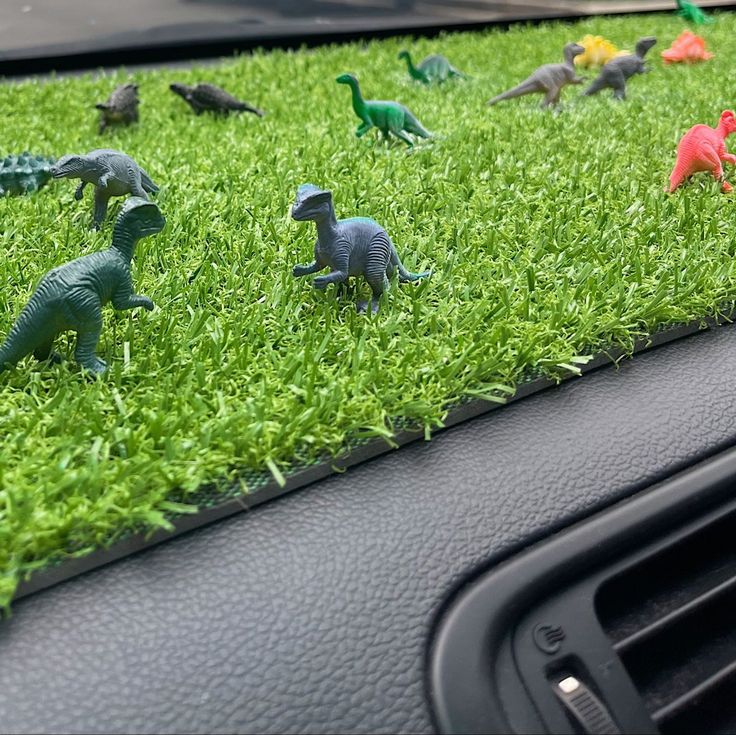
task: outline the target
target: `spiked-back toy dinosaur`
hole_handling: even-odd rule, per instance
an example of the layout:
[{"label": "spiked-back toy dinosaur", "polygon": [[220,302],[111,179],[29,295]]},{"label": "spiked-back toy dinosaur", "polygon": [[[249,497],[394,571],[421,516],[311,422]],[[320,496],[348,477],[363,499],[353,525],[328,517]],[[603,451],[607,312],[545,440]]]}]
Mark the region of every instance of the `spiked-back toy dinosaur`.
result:
[{"label": "spiked-back toy dinosaur", "polygon": [[645,63],[644,57],[649,50],[656,42],[656,37],[646,37],[639,40],[636,45],[634,54],[618,57],[608,62],[601,70],[600,74],[584,92],[583,94],[587,96],[593,95],[605,88],[612,88],[614,99],[624,100],[626,92],[626,82],[631,76],[648,72],[649,68]]},{"label": "spiked-back toy dinosaur", "polygon": [[100,111],[99,134],[103,133],[109,125],[121,124],[126,125],[139,121],[138,110],[139,101],[137,91],[139,87],[131,82],[117,87],[112,93],[105,103],[99,103],[94,106]]},{"label": "spiked-back toy dinosaur", "polygon": [[138,198],[132,198],[126,201],[116,221],[112,244],[109,249],[84,256],[53,269],[43,276],[30,300],[18,317],[0,348],[0,371],[18,362],[31,353],[39,360],[59,359],[52,351],[54,341],[62,332],[73,331],[77,333],[75,359],[84,368],[95,374],[105,372],[106,363],[95,355],[102,328],[102,307],[110,301],[117,310],[132,309],[142,307],[150,311],[155,306],[149,298],[134,293],[130,265],[136,243],[142,238],[159,233],[165,224],[165,220],[154,203]]},{"label": "spiked-back toy dinosaur", "polygon": [[710,171],[715,179],[722,182],[722,191],[726,193],[732,191],[732,186],[725,181],[722,161],[736,165],[736,156],[728,153],[726,149],[725,140],[731,133],[736,132],[736,119],[732,110],[726,110],[721,114],[718,126],[714,128],[704,124],[695,125],[682,137],[677,148],[677,160],[670,177],[669,193],[674,192],[688,177],[697,172]]},{"label": "spiked-back toy dinosaur", "polygon": [[364,100],[356,77],[352,74],[343,74],[335,80],[341,84],[346,84],[351,87],[353,109],[362,122],[356,130],[356,136],[361,137],[374,126],[380,130],[387,140],[390,133],[404,141],[409,147],[413,146],[413,142],[408,133],[424,138],[431,138],[432,134],[426,130],[412,113],[404,106],[399,103],[392,101]]},{"label": "spiked-back toy dinosaur", "polygon": [[264,112],[243,101],[237,99],[221,88],[211,84],[202,83],[192,86],[174,83],[170,85],[170,89],[185,100],[198,116],[205,111],[210,111],[227,115],[231,112],[237,112],[246,111],[262,117]]},{"label": "spiked-back toy dinosaur", "polygon": [[515,87],[500,94],[490,100],[487,105],[493,105],[503,100],[533,93],[543,93],[545,96],[541,104],[542,107],[558,105],[563,87],[569,84],[580,84],[585,80],[577,76],[574,65],[574,58],[586,51],[583,47],[575,43],[568,43],[563,50],[564,63],[545,64],[538,68],[525,80]]},{"label": "spiked-back toy dinosaur", "polygon": [[[381,294],[389,287],[389,280],[397,270],[400,282],[411,282],[430,276],[430,271],[411,273],[403,266],[394,246],[385,230],[373,219],[358,217],[342,220],[336,220],[331,192],[323,190],[311,184],[305,184],[299,187],[291,213],[293,218],[298,221],[310,220],[315,222],[317,229],[317,239],[314,250],[314,260],[311,264],[294,266],[293,275],[298,277],[319,272],[326,267],[330,268],[330,274],[315,277],[313,283],[315,288],[324,289],[332,282],[342,288],[350,276],[363,275],[373,291],[371,306],[373,312],[378,312]],[[367,310],[367,302],[360,302],[357,307],[359,312]]]},{"label": "spiked-back toy dinosaur", "polygon": [[84,187],[88,184],[95,186],[93,227],[99,229],[105,217],[109,199],[114,196],[123,196],[129,194],[145,199],[149,198],[146,193],[155,193],[160,190],[153,182],[149,176],[132,158],[121,152],[107,149],[97,149],[85,155],[68,155],[59,159],[51,171],[54,178],[77,178],[82,179],[74,194],[76,200],[82,200]]},{"label": "spiked-back toy dinosaur", "polygon": [[424,58],[416,67],[412,62],[410,54],[407,50],[402,50],[397,57],[400,59],[405,59],[410,76],[414,79],[420,81],[425,84],[429,84],[435,82],[440,83],[445,81],[450,78],[466,78],[466,75],[454,68],[446,57],[436,54]]},{"label": "spiked-back toy dinosaur", "polygon": [[0,196],[7,194],[26,194],[35,192],[51,179],[51,170],[55,159],[33,155],[27,151],[19,155],[10,155],[0,161]]}]

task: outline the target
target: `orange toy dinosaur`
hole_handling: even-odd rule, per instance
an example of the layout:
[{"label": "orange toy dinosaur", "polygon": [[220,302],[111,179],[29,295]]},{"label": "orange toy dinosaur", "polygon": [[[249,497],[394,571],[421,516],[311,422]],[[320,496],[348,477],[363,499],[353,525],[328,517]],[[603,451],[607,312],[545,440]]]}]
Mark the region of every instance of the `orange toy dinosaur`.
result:
[{"label": "orange toy dinosaur", "polygon": [[715,128],[702,124],[695,125],[683,136],[678,145],[676,163],[670,177],[669,193],[673,192],[692,174],[702,171],[710,171],[715,179],[722,182],[722,192],[731,192],[732,186],[724,180],[723,161],[736,165],[736,156],[727,152],[725,142],[728,135],[736,131],[736,118],[733,111],[727,110],[721,114],[718,126]]},{"label": "orange toy dinosaur", "polygon": [[684,30],[673,42],[670,48],[660,52],[665,63],[694,63],[700,61],[704,61],[713,58],[713,54],[706,50],[704,39],[688,30]]}]

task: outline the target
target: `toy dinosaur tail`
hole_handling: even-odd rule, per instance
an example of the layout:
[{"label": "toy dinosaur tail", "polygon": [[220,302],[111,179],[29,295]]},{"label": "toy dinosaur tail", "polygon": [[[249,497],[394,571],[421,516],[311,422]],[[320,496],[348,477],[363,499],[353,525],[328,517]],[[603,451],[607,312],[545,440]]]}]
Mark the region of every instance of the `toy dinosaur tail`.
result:
[{"label": "toy dinosaur tail", "polygon": [[0,371],[14,365],[27,355],[31,353],[44,342],[48,328],[39,324],[42,320],[35,318],[39,311],[38,305],[32,298],[15,321],[7,337],[0,347]]},{"label": "toy dinosaur tail", "polygon": [[148,174],[141,168],[141,182],[144,190],[149,193],[158,193],[160,189],[152,180]]},{"label": "toy dinosaur tail", "polygon": [[104,103],[98,103],[94,105],[96,109],[104,111],[109,109],[108,105]]},{"label": "toy dinosaur tail", "polygon": [[488,105],[493,105],[500,101],[524,95],[535,92],[542,91],[537,81],[533,79],[527,79],[518,85],[504,92],[489,100]]},{"label": "toy dinosaur tail", "polygon": [[604,81],[603,74],[601,74],[593,81],[587,89],[581,93],[585,96],[590,96],[595,94],[606,87],[606,82]]},{"label": "toy dinosaur tail", "polygon": [[414,273],[407,270],[402,263],[396,251],[392,244],[391,263],[397,270],[399,275],[399,282],[412,282],[431,276],[431,270],[424,271],[419,273]]},{"label": "toy dinosaur tail", "polygon": [[420,122],[416,119],[412,113],[405,109],[405,119],[404,128],[406,131],[424,138],[431,138],[432,134],[423,127]]},{"label": "toy dinosaur tail", "polygon": [[263,111],[248,104],[244,102],[237,102],[237,104],[233,104],[233,109],[239,111],[245,111],[250,112],[260,117],[265,116]]}]

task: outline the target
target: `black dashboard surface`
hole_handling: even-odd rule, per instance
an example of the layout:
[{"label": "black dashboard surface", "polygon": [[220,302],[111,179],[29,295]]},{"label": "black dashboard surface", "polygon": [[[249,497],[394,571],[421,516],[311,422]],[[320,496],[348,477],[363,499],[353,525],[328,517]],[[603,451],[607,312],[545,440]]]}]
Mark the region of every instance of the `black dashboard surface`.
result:
[{"label": "black dashboard surface", "polygon": [[426,687],[427,644],[432,626],[448,595],[474,573],[540,539],[684,467],[736,443],[736,328],[727,326],[677,342],[588,375],[437,435],[430,443],[417,443],[239,516],[202,529],[17,602],[10,619],[0,622],[0,729],[4,732],[430,732],[434,730]]}]

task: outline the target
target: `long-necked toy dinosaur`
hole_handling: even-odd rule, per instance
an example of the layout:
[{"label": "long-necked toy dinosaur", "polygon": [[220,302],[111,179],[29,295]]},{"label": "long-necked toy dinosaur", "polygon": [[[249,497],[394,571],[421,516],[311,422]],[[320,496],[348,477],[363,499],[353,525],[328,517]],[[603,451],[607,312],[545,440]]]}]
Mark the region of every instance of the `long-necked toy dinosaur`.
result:
[{"label": "long-necked toy dinosaur", "polygon": [[55,340],[62,332],[73,331],[77,333],[75,359],[84,368],[95,375],[106,371],[106,363],[95,354],[102,328],[102,307],[110,301],[117,310],[133,309],[141,307],[150,311],[155,307],[151,299],[134,293],[130,266],[136,244],[140,239],[161,232],[166,222],[155,203],[133,197],[125,202],[116,221],[112,243],[109,249],[84,256],[53,269],[43,276],[30,300],[18,317],[0,348],[0,371],[15,364],[31,353],[39,360],[58,359],[52,349]]},{"label": "long-necked toy dinosaur", "polygon": [[563,50],[564,63],[547,64],[538,68],[525,80],[515,87],[500,94],[490,100],[487,105],[493,105],[503,100],[529,94],[540,93],[545,95],[541,105],[543,107],[559,105],[562,88],[569,84],[580,84],[585,80],[577,76],[574,64],[575,57],[585,52],[583,47],[575,43],[568,43]]},{"label": "long-necked toy dinosaur", "polygon": [[398,59],[405,59],[409,73],[412,78],[425,84],[437,83],[441,83],[451,78],[466,78],[466,75],[454,68],[446,57],[438,54],[431,55],[422,60],[419,64],[415,66],[412,61],[410,54],[407,50],[402,50],[398,55]]},{"label": "long-necked toy dinosaur", "polygon": [[394,101],[364,100],[357,78],[352,74],[342,74],[335,80],[341,84],[346,84],[351,88],[353,109],[362,122],[356,130],[356,136],[361,137],[373,127],[378,128],[387,140],[392,134],[399,138],[409,146],[413,146],[413,142],[408,133],[424,138],[431,138],[432,134],[424,128],[410,110],[399,103]]}]

